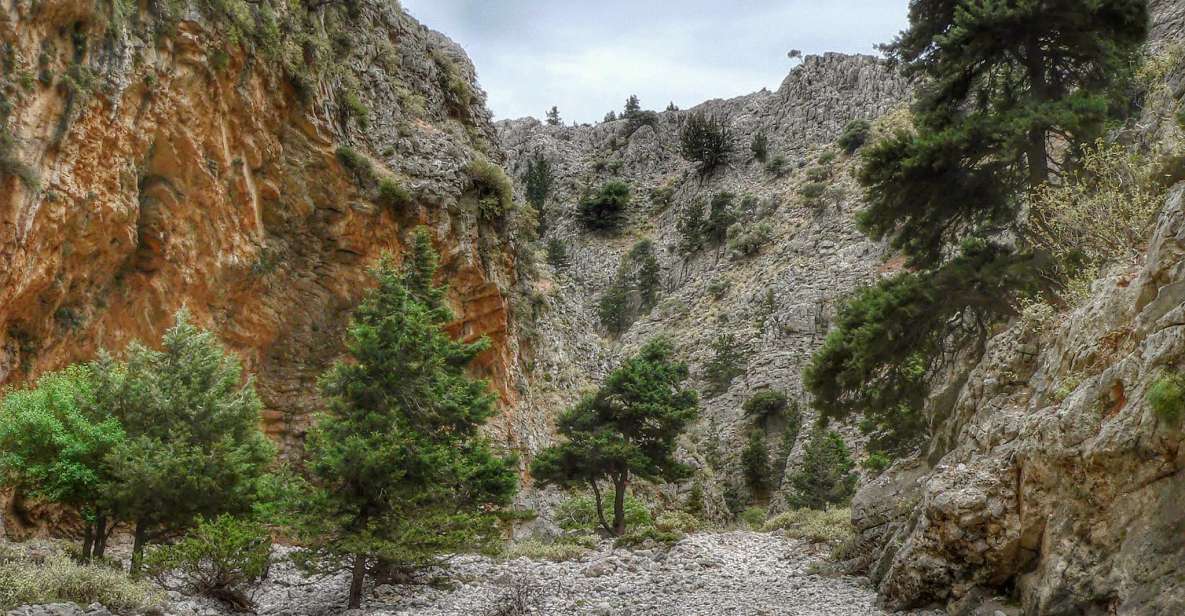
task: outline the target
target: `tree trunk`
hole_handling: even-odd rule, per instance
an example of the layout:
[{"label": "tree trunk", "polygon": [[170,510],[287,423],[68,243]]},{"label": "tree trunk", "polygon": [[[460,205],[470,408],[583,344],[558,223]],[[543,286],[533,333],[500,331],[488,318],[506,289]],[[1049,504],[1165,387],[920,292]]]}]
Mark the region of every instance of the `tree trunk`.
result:
[{"label": "tree trunk", "polygon": [[93,559],[102,559],[105,555],[105,550],[109,534],[109,530],[106,515],[97,513],[95,523],[95,540],[92,555]]},{"label": "tree trunk", "polygon": [[607,522],[604,516],[602,495],[595,480],[591,480],[590,483],[594,494],[597,517],[603,529],[608,533],[613,534],[613,529]]},{"label": "tree trunk", "polygon": [[95,523],[87,522],[84,528],[84,534],[83,538],[81,558],[83,562],[90,562],[92,558],[92,553],[95,542]]},{"label": "tree trunk", "polygon": [[623,535],[625,531],[624,508],[624,501],[626,489],[628,485],[628,472],[623,472],[615,481],[614,512],[613,534],[619,537]]},{"label": "tree trunk", "polygon": [[142,520],[137,520],[135,524],[134,537],[129,573],[133,576],[137,576],[140,571],[143,558],[143,552],[147,537],[148,524]]},{"label": "tree trunk", "polygon": [[[1030,188],[1035,188],[1048,181],[1049,171],[1048,153],[1046,142],[1047,126],[1033,126],[1028,132],[1027,154],[1029,166],[1029,180]],[[1039,42],[1036,38],[1030,38],[1026,43],[1026,67],[1033,97],[1037,102],[1046,102],[1050,97],[1045,72],[1045,58]]]},{"label": "tree trunk", "polygon": [[360,608],[361,599],[366,570],[366,557],[361,554],[355,554],[348,602],[348,609],[356,609]]}]

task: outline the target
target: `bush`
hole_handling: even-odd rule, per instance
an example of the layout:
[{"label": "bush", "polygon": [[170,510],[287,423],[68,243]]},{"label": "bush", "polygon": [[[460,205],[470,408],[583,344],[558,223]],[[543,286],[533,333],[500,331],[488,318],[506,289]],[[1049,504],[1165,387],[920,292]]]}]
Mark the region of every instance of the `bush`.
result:
[{"label": "bush", "polygon": [[677,229],[680,234],[680,240],[678,246],[679,252],[684,255],[689,255],[701,249],[703,245],[704,211],[703,204],[697,201],[684,208],[677,223]]},{"label": "bush", "polygon": [[683,539],[684,535],[677,531],[664,531],[653,526],[633,527],[615,540],[614,545],[618,547],[635,547],[642,546],[648,541],[667,546],[673,545]]},{"label": "bush", "polygon": [[812,207],[819,207],[822,203],[822,197],[826,190],[826,186],[823,182],[812,181],[801,186],[798,191],[799,195],[803,198],[805,204]]},{"label": "bush", "polygon": [[9,610],[21,605],[69,602],[85,605],[100,603],[110,609],[123,611],[144,610],[160,605],[162,597],[148,582],[134,579],[114,568],[101,565],[82,565],[60,553],[36,560],[23,556],[11,556],[0,560],[0,610]]},{"label": "bush", "polygon": [[738,219],[733,207],[735,195],[729,192],[721,192],[714,195],[710,202],[708,216],[701,227],[704,241],[718,245],[726,241],[728,228]]},{"label": "bush", "polygon": [[783,154],[778,154],[768,159],[765,164],[765,171],[770,175],[777,177],[782,177],[787,171],[789,167],[789,161]]},{"label": "bush", "polygon": [[338,159],[346,169],[353,173],[357,181],[364,185],[373,185],[375,178],[373,166],[369,158],[348,146],[339,146],[335,152]]},{"label": "bush", "polygon": [[16,141],[5,128],[0,127],[0,181],[12,176],[16,177],[30,189],[36,189],[40,183],[37,173],[32,168],[17,157],[17,148]]},{"label": "bush", "polygon": [[806,445],[801,466],[790,478],[792,490],[787,499],[788,504],[795,508],[824,509],[833,504],[846,504],[854,492],[857,476],[852,472],[853,464],[846,445],[838,433],[817,427]]},{"label": "bush", "polygon": [[565,242],[557,238],[552,238],[548,240],[546,249],[547,251],[547,262],[557,271],[565,269],[570,265],[570,257]]},{"label": "bush", "polygon": [[[554,520],[562,529],[570,531],[590,531],[600,527],[596,512],[595,498],[588,495],[578,495],[565,500],[556,507],[554,514]],[[648,526],[652,523],[652,517],[648,507],[640,500],[630,495],[626,495],[624,501],[625,520],[627,527],[635,527]],[[612,503],[607,500],[602,503],[602,509],[607,520],[612,520]]]},{"label": "bush", "polygon": [[747,507],[739,516],[740,520],[751,528],[756,529],[762,528],[766,520],[767,514],[766,509],[759,507]]},{"label": "bush", "polygon": [[565,562],[578,559],[589,552],[589,547],[571,542],[557,541],[549,543],[537,540],[527,540],[510,543],[506,547],[502,557],[508,560],[523,558],[538,561]]},{"label": "bush", "polygon": [[837,143],[847,154],[852,154],[858,149],[866,143],[871,129],[871,125],[868,121],[861,119],[857,119],[852,121],[847,125],[838,139]]},{"label": "bush", "polygon": [[745,373],[744,357],[739,348],[739,344],[734,335],[729,332],[718,336],[712,343],[713,357],[705,364],[704,377],[709,383],[708,392],[712,395],[719,395],[727,390],[735,378]]},{"label": "bush", "polygon": [[822,542],[838,544],[850,539],[853,535],[850,508],[832,508],[826,510],[804,509],[790,510],[772,518],[763,525],[762,530],[766,532],[781,530],[790,538],[803,539],[813,542]]},{"label": "bush", "polygon": [[513,579],[510,583],[494,601],[492,605],[482,612],[482,616],[541,616],[545,614],[546,593],[540,585],[524,575]]},{"label": "bush", "polygon": [[789,404],[789,399],[785,393],[777,390],[766,389],[758,392],[749,398],[742,406],[745,416],[764,422],[770,418],[784,416]]},{"label": "bush", "polygon": [[502,216],[513,207],[513,189],[511,181],[502,168],[483,157],[473,159],[465,168],[478,192],[481,218],[488,220],[493,220]]},{"label": "bush", "polygon": [[831,164],[835,160],[837,156],[835,152],[828,150],[819,155],[817,160],[818,164],[823,165],[827,165]]},{"label": "bush", "polygon": [[343,105],[349,117],[353,118],[358,128],[365,130],[369,127],[369,109],[361,101],[355,92],[351,90],[344,93],[343,100]]},{"label": "bush", "polygon": [[[698,519],[704,515],[705,511],[705,503],[703,485],[697,480],[693,484],[684,505],[684,510],[690,515]],[[714,437],[708,437],[713,439],[711,442],[715,443]]]},{"label": "bush", "polygon": [[252,604],[245,591],[264,577],[270,566],[271,537],[263,525],[223,515],[211,521],[202,520],[194,530],[174,545],[160,547],[149,554],[146,561],[149,571],[164,585],[172,577],[180,580],[187,592],[199,594],[219,600],[239,610],[251,610]]},{"label": "bush", "polygon": [[379,203],[385,207],[395,210],[412,203],[412,195],[399,181],[393,178],[387,177],[379,181],[378,191],[379,199]]},{"label": "bush", "polygon": [[581,199],[578,205],[578,215],[583,224],[588,228],[595,230],[604,231],[616,230],[621,225],[626,209],[630,203],[630,186],[622,181],[609,181],[602,185],[598,190],[585,194]]},{"label": "bush", "polygon": [[747,229],[738,222],[729,227],[728,238],[728,246],[733,255],[739,257],[746,257],[754,255],[772,239],[773,229],[768,223],[760,223]]},{"label": "bush", "polygon": [[869,453],[861,465],[873,477],[878,476],[892,464],[892,460],[884,452],[874,451]]},{"label": "bush", "polygon": [[755,494],[764,494],[770,486],[770,464],[765,432],[761,429],[755,428],[750,431],[749,440],[741,455],[742,466],[745,479],[751,491]]},{"label": "bush", "polygon": [[750,145],[750,149],[753,154],[755,159],[761,162],[766,162],[768,157],[768,146],[769,142],[768,137],[764,131],[758,131],[753,137]]},{"label": "bush", "polygon": [[677,532],[685,534],[693,533],[701,530],[703,525],[700,519],[690,513],[681,511],[664,511],[654,520],[654,528],[662,532]]},{"label": "bush", "polygon": [[821,166],[816,166],[807,170],[805,174],[807,179],[813,182],[821,182],[829,178],[831,174],[831,170],[829,168]]},{"label": "bush", "polygon": [[731,133],[723,119],[706,116],[700,113],[693,113],[687,120],[680,134],[681,153],[685,159],[698,163],[700,174],[707,174],[722,164],[726,163],[733,148]]},{"label": "bush", "polygon": [[673,183],[669,183],[653,188],[650,193],[650,199],[656,211],[662,211],[669,207],[672,203],[675,190]]},{"label": "bush", "polygon": [[1174,427],[1178,426],[1185,415],[1185,377],[1177,373],[1163,373],[1154,380],[1147,393],[1147,399],[1154,412],[1161,420]]}]

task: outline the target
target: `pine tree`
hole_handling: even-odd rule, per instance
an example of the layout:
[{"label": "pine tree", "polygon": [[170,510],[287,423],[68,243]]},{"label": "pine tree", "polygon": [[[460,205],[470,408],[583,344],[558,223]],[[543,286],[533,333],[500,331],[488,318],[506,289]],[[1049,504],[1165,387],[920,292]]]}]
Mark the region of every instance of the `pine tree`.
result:
[{"label": "pine tree", "polygon": [[[691,470],[674,458],[676,439],[697,416],[698,397],[695,391],[683,387],[689,373],[686,364],[672,360],[673,352],[669,343],[660,339],[649,343],[610,374],[597,392],[587,396],[560,416],[556,428],[565,441],[539,452],[532,464],[532,474],[541,484],[572,488],[589,486],[593,493],[601,526],[614,537],[625,533],[624,499],[631,479],[674,481],[687,476]],[[601,481],[611,482],[614,490],[614,517],[611,525],[603,516]]]},{"label": "pine tree", "polygon": [[755,428],[750,431],[748,442],[742,453],[741,458],[745,479],[754,495],[761,495],[767,493],[770,483],[770,464],[765,431],[759,428]]},{"label": "pine tree", "polygon": [[639,298],[639,311],[645,313],[652,309],[657,303],[660,280],[660,267],[656,254],[653,242],[648,239],[638,240],[627,255],[627,260],[631,270],[632,286],[637,291]]},{"label": "pine tree", "polygon": [[733,206],[735,195],[729,192],[721,192],[713,196],[710,202],[708,216],[703,225],[703,233],[706,241],[718,246],[724,242],[727,237],[727,230],[737,219]]},{"label": "pine tree", "polygon": [[852,472],[854,466],[845,443],[838,433],[816,426],[805,447],[801,466],[790,478],[792,490],[788,498],[788,504],[795,508],[824,509],[831,505],[845,504],[854,493],[857,476]]},{"label": "pine tree", "polygon": [[703,202],[695,201],[684,207],[677,223],[677,229],[680,234],[678,249],[681,254],[690,255],[700,250],[703,246],[703,239],[705,224]]},{"label": "pine tree", "polygon": [[546,124],[550,126],[559,126],[563,123],[557,106],[554,106],[546,112]]},{"label": "pine tree", "polygon": [[625,104],[623,113],[621,117],[625,119],[631,119],[641,111],[640,102],[639,98],[635,95],[630,95]]},{"label": "pine tree", "polygon": [[700,113],[693,113],[688,117],[680,135],[680,152],[685,159],[698,163],[700,175],[705,175],[727,162],[733,149],[732,136],[725,120]]},{"label": "pine tree", "polygon": [[345,341],[350,360],[337,362],[320,380],[327,407],[309,436],[307,446],[310,489],[294,503],[294,531],[308,548],[302,553],[303,565],[320,572],[351,570],[349,608],[358,608],[366,574],[383,565],[415,570],[435,563],[437,555],[462,549],[482,549],[498,541],[495,512],[511,499],[517,482],[514,459],[496,456],[479,429],[494,412],[494,398],[486,383],[466,376],[466,368],[489,344],[484,340],[470,344],[453,341],[442,327],[454,318],[443,302],[444,288],[431,285],[438,260],[423,229],[417,231],[412,254],[401,274],[386,256],[372,272],[378,284],[355,310]]},{"label": "pine tree", "polygon": [[528,160],[527,169],[523,176],[523,182],[527,199],[527,201],[542,213],[554,181],[554,174],[551,162],[540,153],[536,153],[534,157]]},{"label": "pine tree", "polygon": [[704,377],[709,383],[709,394],[718,395],[727,391],[734,379],[745,373],[745,358],[734,335],[730,333],[725,333],[716,337],[711,344],[713,355],[704,368]]},{"label": "pine tree", "polygon": [[[1027,250],[1018,215],[1026,194],[1070,166],[1081,145],[1094,140],[1118,107],[1112,88],[1145,36],[1148,18],[1145,0],[1068,0],[1012,1],[918,0],[910,6],[910,27],[884,51],[911,76],[924,78],[913,112],[916,131],[901,130],[865,148],[859,176],[869,206],[857,217],[860,227],[875,240],[887,239],[907,257],[910,271],[856,293],[840,311],[839,321],[803,377],[824,418],[842,418],[861,411],[879,449],[896,452],[907,449],[926,435],[922,410],[932,382],[952,348],[970,345],[980,351],[995,322],[1014,313],[1016,294],[1041,291],[1048,257]],[[1020,236],[1015,248],[998,242],[1003,231]]]},{"label": "pine tree", "polygon": [[138,572],[146,544],[192,526],[199,518],[248,513],[256,502],[267,467],[275,457],[275,449],[260,430],[260,403],[250,379],[244,380],[240,359],[225,350],[212,333],[192,325],[187,310],[178,312],[175,325],[164,333],[160,352],[134,342],[127,350],[126,370],[108,382],[112,413],[126,431],[126,439],[107,456],[112,466],[113,484],[110,497],[116,514],[133,525],[132,573]]}]

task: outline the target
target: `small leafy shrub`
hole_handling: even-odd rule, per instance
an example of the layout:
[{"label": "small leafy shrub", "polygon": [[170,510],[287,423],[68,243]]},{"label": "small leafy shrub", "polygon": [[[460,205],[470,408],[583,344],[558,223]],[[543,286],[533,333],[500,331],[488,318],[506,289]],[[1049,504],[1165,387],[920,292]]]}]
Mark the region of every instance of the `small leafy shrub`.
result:
[{"label": "small leafy shrub", "polygon": [[673,183],[667,183],[653,188],[650,193],[650,199],[653,206],[656,211],[662,211],[669,207],[672,203],[675,190]]},{"label": "small leafy shrub", "polygon": [[546,247],[548,263],[557,271],[566,269],[570,264],[570,257],[565,242],[557,238],[553,238],[549,239]]},{"label": "small leafy shrub", "polygon": [[678,247],[679,252],[684,255],[690,255],[700,250],[703,246],[703,230],[705,225],[703,204],[697,201],[684,208],[677,223],[677,229],[680,235]]},{"label": "small leafy shrub", "polygon": [[241,610],[251,609],[252,603],[246,593],[247,589],[260,581],[269,569],[271,561],[271,537],[262,525],[224,515],[209,521],[202,520],[194,530],[176,544],[160,547],[149,554],[146,561],[149,570],[165,585],[170,577],[179,578],[186,591],[211,597]]},{"label": "small leafy shrub", "polygon": [[412,194],[397,180],[390,177],[385,177],[379,181],[378,190],[379,203],[385,207],[393,210],[397,210],[412,203]]},{"label": "small leafy shrub", "polygon": [[446,95],[447,102],[454,114],[466,118],[474,95],[471,87],[467,80],[463,77],[460,70],[452,59],[441,52],[435,50],[432,54],[432,58],[438,69],[438,80]]},{"label": "small leafy shrub", "polygon": [[684,509],[688,514],[697,519],[703,516],[705,512],[705,503],[703,485],[698,480],[693,483],[684,505]]},{"label": "small leafy shrub", "polygon": [[746,508],[740,513],[739,517],[742,522],[751,528],[756,529],[762,528],[767,516],[767,511],[763,508],[754,506]]},{"label": "small leafy shrub", "polygon": [[339,146],[335,152],[338,159],[346,169],[352,172],[358,182],[364,185],[368,185],[372,186],[375,179],[375,174],[373,166],[369,158],[348,146]]},{"label": "small leafy shrub", "polygon": [[819,165],[828,165],[835,161],[837,155],[834,151],[828,150],[820,155],[817,160]]},{"label": "small leafy shrub", "polygon": [[501,167],[483,157],[473,159],[467,166],[466,170],[478,192],[481,217],[486,220],[495,220],[513,208],[513,189],[511,181]]},{"label": "small leafy shrub", "polygon": [[667,531],[661,530],[652,525],[643,527],[634,527],[630,529],[623,535],[617,538],[613,544],[617,547],[637,547],[645,545],[647,541],[666,546],[674,545],[684,538],[684,534],[673,530]]},{"label": "small leafy shrub", "polygon": [[838,139],[837,143],[847,154],[852,154],[866,143],[871,130],[871,124],[866,120],[858,119],[852,121],[847,125]]},{"label": "small leafy shrub", "polygon": [[353,90],[349,90],[344,93],[343,100],[343,105],[349,117],[353,119],[358,128],[365,130],[369,127],[369,121],[370,113],[368,108],[361,101]]},{"label": "small leafy shrub", "polygon": [[766,173],[772,176],[780,178],[789,170],[789,161],[783,154],[777,154],[767,160],[765,164],[765,169]]},{"label": "small leafy shrub", "polygon": [[[594,497],[587,495],[578,495],[567,499],[559,504],[555,509],[554,516],[555,521],[562,529],[570,531],[590,531],[599,527]],[[651,526],[652,518],[649,508],[640,500],[627,494],[624,501],[625,522],[627,527],[634,527]],[[613,502],[602,502],[602,510],[607,520],[612,521],[613,510]]]},{"label": "small leafy shrub", "polygon": [[688,117],[680,135],[681,153],[686,160],[697,162],[701,176],[709,173],[727,161],[733,149],[731,133],[726,123],[722,118],[710,117],[700,113],[694,113]]},{"label": "small leafy shrub", "polygon": [[891,466],[892,460],[888,455],[883,452],[878,451],[874,451],[869,453],[861,465],[870,475],[874,477],[878,476]]},{"label": "small leafy shrub", "polygon": [[750,145],[750,149],[755,159],[760,162],[766,162],[768,158],[768,148],[769,142],[768,137],[764,131],[759,131],[754,134]]},{"label": "small leafy shrub", "polygon": [[1147,399],[1155,414],[1164,422],[1175,427],[1180,425],[1182,418],[1185,418],[1185,377],[1178,373],[1166,373],[1158,376],[1151,385],[1147,393]]},{"label": "small leafy shrub", "polygon": [[82,565],[62,554],[54,554],[39,560],[14,554],[0,559],[0,610],[9,610],[22,605],[70,602],[85,605],[100,603],[110,609],[124,611],[136,611],[149,609],[161,604],[162,597],[147,581],[133,579],[118,569],[102,565]]},{"label": "small leafy shrub", "polygon": [[503,557],[508,560],[523,558],[539,561],[564,562],[578,559],[589,552],[589,547],[572,542],[556,541],[549,543],[538,540],[525,540],[511,543],[506,546]]},{"label": "small leafy shrub", "polygon": [[784,416],[789,406],[789,397],[784,393],[778,390],[766,389],[756,393],[747,400],[742,406],[745,416],[760,421],[764,421],[770,418]]},{"label": "small leafy shrub", "polygon": [[703,525],[700,519],[687,512],[681,511],[664,511],[654,520],[654,527],[658,530],[664,532],[676,532],[688,534],[700,531]]},{"label": "small leafy shrub", "polygon": [[731,281],[723,277],[717,278],[710,282],[707,288],[708,293],[716,300],[723,298],[731,287]]},{"label": "small leafy shrub", "polygon": [[824,509],[835,504],[846,504],[854,492],[857,478],[852,471],[854,465],[846,445],[839,433],[824,430],[821,426],[815,429],[805,447],[801,466],[790,477],[792,491],[787,499],[788,504],[795,508]]},{"label": "small leafy shrub", "polygon": [[718,245],[726,241],[728,228],[738,219],[734,206],[735,195],[730,192],[721,192],[714,195],[710,201],[707,219],[700,228],[705,242]]},{"label": "small leafy shrub", "polygon": [[583,224],[590,229],[601,231],[611,231],[619,228],[624,218],[626,208],[630,205],[630,185],[620,181],[609,181],[602,185],[598,190],[587,193],[581,199],[578,205],[578,215]]},{"label": "small leafy shrub", "polygon": [[766,532],[781,530],[790,538],[803,539],[813,542],[823,542],[837,544],[845,541],[852,537],[854,533],[851,524],[851,511],[846,508],[832,508],[827,510],[804,509],[790,510],[772,518],[763,525],[762,530]]},{"label": "small leafy shrub", "polygon": [[737,257],[748,257],[756,254],[772,239],[773,231],[772,226],[765,222],[746,228],[740,223],[736,223],[729,227],[728,238],[728,246],[731,253]]},{"label": "small leafy shrub", "polygon": [[807,170],[805,174],[808,180],[812,182],[821,182],[829,178],[831,174],[831,170],[828,167],[816,166]]},{"label": "small leafy shrub", "polygon": [[823,202],[822,198],[826,190],[826,186],[823,182],[812,181],[801,186],[798,191],[799,195],[802,197],[805,204],[811,207],[819,207]]},{"label": "small leafy shrub", "polygon": [[545,614],[545,603],[547,594],[539,584],[525,576],[517,576],[511,580],[501,593],[487,609],[482,612],[482,616],[541,616]]}]

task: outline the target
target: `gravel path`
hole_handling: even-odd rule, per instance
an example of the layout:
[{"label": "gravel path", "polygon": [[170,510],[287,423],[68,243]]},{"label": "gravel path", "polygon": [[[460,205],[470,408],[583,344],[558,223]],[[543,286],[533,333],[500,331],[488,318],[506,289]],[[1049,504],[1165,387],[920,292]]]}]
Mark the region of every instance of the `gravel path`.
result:
[{"label": "gravel path", "polygon": [[[560,563],[527,560],[501,561],[475,556],[455,557],[449,577],[455,585],[452,589],[380,586],[367,596],[361,616],[483,616],[514,590],[527,588],[541,599],[541,610],[533,613],[549,616],[587,615],[706,616],[744,615],[791,616],[878,616],[887,613],[874,605],[875,595],[863,578],[821,575],[814,572],[822,557],[811,545],[775,534],[737,531],[691,535],[669,550],[613,550],[608,543],[578,560]],[[285,562],[274,566],[271,578],[256,596],[260,614],[295,616],[324,616],[344,614],[345,575],[309,582]],[[213,616],[222,612],[209,605],[181,599],[169,609],[171,616]],[[928,616],[939,612],[914,612]]]}]

